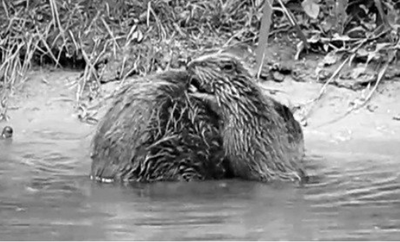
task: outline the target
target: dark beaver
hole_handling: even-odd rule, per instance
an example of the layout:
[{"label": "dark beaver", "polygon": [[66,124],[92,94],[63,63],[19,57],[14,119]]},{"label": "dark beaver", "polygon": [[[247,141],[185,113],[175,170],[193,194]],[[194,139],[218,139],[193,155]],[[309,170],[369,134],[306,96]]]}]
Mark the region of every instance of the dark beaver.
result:
[{"label": "dark beaver", "polygon": [[198,98],[206,99],[212,103],[215,110],[221,117],[223,125],[221,132],[224,150],[229,161],[234,175],[245,179],[266,181],[275,180],[286,180],[299,181],[306,177],[301,162],[304,155],[304,146],[303,135],[301,127],[287,107],[264,94],[258,85],[253,79],[247,66],[237,57],[229,53],[215,53],[199,57],[189,63],[187,69],[192,76],[191,83],[197,87],[199,94],[195,94]]},{"label": "dark beaver", "polygon": [[222,141],[219,132],[219,119],[209,106],[197,98],[192,97],[187,93],[188,74],[183,71],[169,71],[164,73],[152,75],[137,79],[125,85],[116,93],[109,109],[100,123],[93,140],[92,164],[91,173],[92,177],[98,180],[140,181],[142,182],[178,180],[217,179],[225,176],[224,159],[222,148]]},{"label": "dark beaver", "polygon": [[2,131],[0,137],[3,139],[7,139],[12,138],[13,135],[13,131],[12,127],[9,126],[5,126]]}]

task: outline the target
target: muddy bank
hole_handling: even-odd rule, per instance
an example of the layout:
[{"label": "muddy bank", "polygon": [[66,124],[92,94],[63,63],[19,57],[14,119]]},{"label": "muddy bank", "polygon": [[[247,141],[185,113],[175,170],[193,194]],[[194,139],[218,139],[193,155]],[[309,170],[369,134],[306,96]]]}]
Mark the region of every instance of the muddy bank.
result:
[{"label": "muddy bank", "polygon": [[[296,116],[301,118],[308,114],[306,121],[303,126],[306,137],[306,143],[322,140],[334,143],[353,142],[360,140],[400,140],[400,121],[397,120],[400,113],[399,105],[400,101],[400,80],[395,78],[382,83],[374,94],[372,100],[363,107],[346,115],[347,111],[369,93],[368,89],[356,91],[329,85],[325,94],[322,99],[312,104],[304,105],[314,98],[319,94],[322,84],[310,82],[296,82],[290,79],[280,83],[270,81],[262,83],[267,89],[274,90],[269,92],[278,99],[292,106],[303,105],[303,109],[297,109]],[[74,83],[79,75],[78,72],[67,70],[48,71],[44,68],[29,72],[27,80],[23,85],[16,86],[12,95],[9,100],[8,121],[2,123],[2,127],[7,124],[13,126],[15,130],[15,138],[18,139],[18,134],[45,127],[49,129],[64,130],[70,133],[80,134],[83,138],[90,140],[91,135],[94,125],[79,121],[78,116],[89,116],[95,119],[101,118],[106,103],[105,99],[118,85],[117,81],[103,85],[102,96],[90,104],[86,105],[88,112],[78,108],[76,100],[76,87]]]}]

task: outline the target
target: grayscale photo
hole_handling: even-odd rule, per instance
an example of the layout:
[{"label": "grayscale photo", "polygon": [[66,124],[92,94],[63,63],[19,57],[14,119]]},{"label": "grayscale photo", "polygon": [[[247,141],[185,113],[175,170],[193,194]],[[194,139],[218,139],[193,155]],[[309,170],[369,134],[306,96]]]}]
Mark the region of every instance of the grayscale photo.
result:
[{"label": "grayscale photo", "polygon": [[392,241],[400,238],[400,2],[392,0],[60,0],[0,0],[0,241],[327,241]]}]

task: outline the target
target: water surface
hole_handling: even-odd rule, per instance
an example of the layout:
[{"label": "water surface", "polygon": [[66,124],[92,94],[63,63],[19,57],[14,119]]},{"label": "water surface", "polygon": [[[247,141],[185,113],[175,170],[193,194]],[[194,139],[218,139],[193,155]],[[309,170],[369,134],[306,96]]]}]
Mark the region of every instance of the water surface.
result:
[{"label": "water surface", "polygon": [[353,239],[374,240],[394,240],[400,238],[400,172],[398,143],[368,140],[337,144],[311,139],[307,140],[307,167],[314,176],[312,183],[301,186],[286,184],[275,184],[269,185],[253,182],[231,180],[184,183],[161,183],[124,186],[91,182],[88,176],[90,165],[89,154],[90,128],[70,121],[34,125],[27,130],[16,129],[13,142],[0,141],[0,240],[219,240],[349,240]]}]

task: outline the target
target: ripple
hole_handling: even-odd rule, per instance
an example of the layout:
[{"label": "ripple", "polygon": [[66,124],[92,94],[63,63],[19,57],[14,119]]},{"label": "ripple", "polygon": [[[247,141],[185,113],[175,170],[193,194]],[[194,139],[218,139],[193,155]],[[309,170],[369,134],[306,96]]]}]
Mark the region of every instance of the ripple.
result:
[{"label": "ripple", "polygon": [[126,239],[175,240],[194,239],[287,240],[396,238],[400,224],[400,179],[398,163],[393,156],[373,153],[328,152],[317,154],[308,154],[304,164],[311,175],[311,182],[301,187],[291,184],[266,184],[237,180],[178,183],[133,184],[129,187],[116,184],[99,184],[89,180],[90,161],[88,153],[89,142],[81,139],[86,134],[72,127],[61,132],[51,128],[45,128],[18,138],[0,148],[0,238],[71,239],[72,234],[78,234],[77,239]]}]

